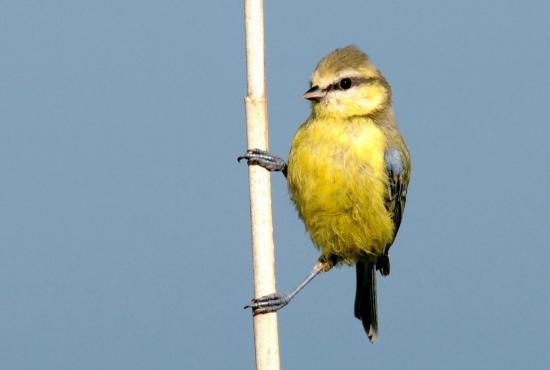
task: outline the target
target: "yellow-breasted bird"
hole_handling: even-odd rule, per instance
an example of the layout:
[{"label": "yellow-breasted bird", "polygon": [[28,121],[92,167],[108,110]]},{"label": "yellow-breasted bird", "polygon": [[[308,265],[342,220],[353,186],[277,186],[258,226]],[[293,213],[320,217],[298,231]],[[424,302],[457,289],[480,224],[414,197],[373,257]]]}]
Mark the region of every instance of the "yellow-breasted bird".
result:
[{"label": "yellow-breasted bird", "polygon": [[287,178],[290,195],[315,245],[319,248],[321,255],[314,268],[303,282],[289,294],[277,293],[254,299],[250,306],[256,314],[276,311],[284,306],[308,283],[321,272],[330,270],[333,266],[343,263],[356,265],[357,281],[354,314],[360,320],[371,342],[375,342],[378,334],[375,269],[385,277],[390,271],[389,251],[400,225],[405,205],[410,172],[410,159],[408,150],[396,122],[392,106],[390,85],[366,55],[353,45],[335,50],[320,61],[311,78],[311,87],[303,96],[312,102],[312,115],[300,126],[293,140],[287,165],[281,158],[259,149],[252,149],[238,159],[246,159],[249,165],[259,165],[271,171],[282,171]]}]

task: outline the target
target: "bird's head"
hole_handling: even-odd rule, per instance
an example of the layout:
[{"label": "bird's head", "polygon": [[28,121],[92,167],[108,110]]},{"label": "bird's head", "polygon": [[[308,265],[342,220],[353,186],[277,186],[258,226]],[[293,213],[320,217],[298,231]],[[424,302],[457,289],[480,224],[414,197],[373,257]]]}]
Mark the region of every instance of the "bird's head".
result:
[{"label": "bird's head", "polygon": [[372,115],[391,105],[391,89],[386,80],[370,61],[367,55],[354,46],[349,46],[334,50],[320,61],[311,78],[311,88],[304,94],[304,98],[312,101],[313,114],[317,116],[328,116],[338,118],[346,118],[356,116],[365,116]]}]

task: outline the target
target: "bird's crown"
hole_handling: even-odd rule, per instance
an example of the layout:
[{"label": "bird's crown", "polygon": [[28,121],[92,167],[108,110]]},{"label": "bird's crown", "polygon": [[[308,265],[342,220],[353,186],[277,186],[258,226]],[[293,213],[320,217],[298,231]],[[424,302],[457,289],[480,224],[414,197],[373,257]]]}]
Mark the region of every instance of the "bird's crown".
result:
[{"label": "bird's crown", "polygon": [[361,76],[369,78],[377,77],[381,74],[378,71],[370,61],[368,55],[353,45],[334,50],[322,59],[317,66],[312,76],[312,85],[324,86],[330,83],[335,79],[345,74]]}]

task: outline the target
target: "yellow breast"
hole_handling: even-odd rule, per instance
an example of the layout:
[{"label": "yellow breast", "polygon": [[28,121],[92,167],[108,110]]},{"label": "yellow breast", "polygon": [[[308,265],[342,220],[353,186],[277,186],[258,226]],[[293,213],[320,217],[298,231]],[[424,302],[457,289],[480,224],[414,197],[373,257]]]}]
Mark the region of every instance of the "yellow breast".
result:
[{"label": "yellow breast", "polygon": [[294,138],[288,164],[288,181],[290,193],[315,245],[320,248],[323,255],[337,255],[345,262],[350,263],[369,256],[377,257],[383,253],[386,246],[392,239],[394,228],[393,223],[384,205],[387,178],[384,162],[384,152],[386,145],[386,139],[383,133],[372,120],[365,118],[357,118],[352,120],[338,121],[327,119],[311,119],[302,125]]}]

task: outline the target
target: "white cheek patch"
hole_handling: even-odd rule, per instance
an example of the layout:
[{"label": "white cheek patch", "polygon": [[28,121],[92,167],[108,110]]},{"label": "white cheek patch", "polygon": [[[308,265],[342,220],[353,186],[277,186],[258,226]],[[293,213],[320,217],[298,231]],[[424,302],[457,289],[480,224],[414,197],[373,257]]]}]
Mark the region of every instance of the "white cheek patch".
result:
[{"label": "white cheek patch", "polygon": [[343,91],[339,90],[333,90],[328,93],[324,99],[324,103],[326,107],[330,109],[331,111],[335,111],[342,112],[348,109],[349,100],[349,96],[346,96],[348,92],[352,91],[353,87],[348,90]]}]

